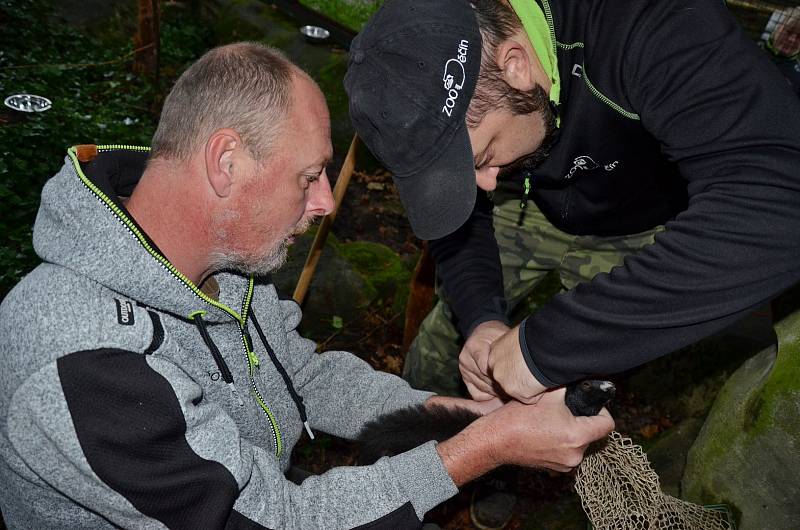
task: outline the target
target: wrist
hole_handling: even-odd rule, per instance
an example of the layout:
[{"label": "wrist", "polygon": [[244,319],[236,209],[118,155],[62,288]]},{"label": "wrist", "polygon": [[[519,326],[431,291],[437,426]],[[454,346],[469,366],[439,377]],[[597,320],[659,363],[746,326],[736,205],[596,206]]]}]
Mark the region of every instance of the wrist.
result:
[{"label": "wrist", "polygon": [[491,441],[494,437],[486,422],[480,418],[453,437],[438,444],[436,449],[447,471],[458,488],[500,466],[494,445]]},{"label": "wrist", "polygon": [[559,384],[546,377],[535,361],[531,346],[528,342],[526,330],[529,318],[526,318],[520,323],[518,333],[519,350],[523,360],[531,375],[542,388],[544,391],[548,388],[559,386]]},{"label": "wrist", "polygon": [[479,325],[474,326],[470,334],[467,338],[468,340],[474,336],[485,335],[494,337],[502,335],[510,329],[508,325],[505,322],[497,320],[488,320],[477,324]]},{"label": "wrist", "polygon": [[483,317],[476,320],[467,328],[467,332],[463,336],[467,339],[480,329],[492,328],[498,326],[504,326],[507,330],[508,326],[508,321],[502,315],[484,315]]}]

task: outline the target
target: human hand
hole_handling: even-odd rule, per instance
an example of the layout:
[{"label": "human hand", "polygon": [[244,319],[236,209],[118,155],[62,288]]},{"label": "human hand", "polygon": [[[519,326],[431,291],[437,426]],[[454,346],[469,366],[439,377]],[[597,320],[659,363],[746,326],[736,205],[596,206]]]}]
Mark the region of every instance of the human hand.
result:
[{"label": "human hand", "polygon": [[456,408],[460,408],[468,410],[480,415],[485,415],[495,410],[503,405],[503,401],[497,397],[484,401],[445,396],[432,396],[425,402],[426,406],[442,406],[449,409]]},{"label": "human hand", "polygon": [[491,346],[494,341],[508,332],[509,327],[500,321],[488,321],[480,324],[475,328],[465,343],[459,355],[459,368],[464,382],[472,398],[479,401],[490,400],[497,397],[497,393],[493,386],[493,382],[488,370],[488,359]]},{"label": "human hand", "polygon": [[787,8],[780,11],[780,19],[770,37],[770,45],[772,49],[776,54],[787,57],[792,57],[800,53],[800,7]]},{"label": "human hand", "polygon": [[570,471],[579,465],[589,444],[608,435],[614,429],[614,421],[605,407],[597,416],[573,416],[565,404],[565,389],[545,392],[534,406],[512,401],[478,420],[472,425],[483,428],[492,435],[489,450],[494,464],[499,466],[508,464],[549,469],[561,472]]},{"label": "human hand", "polygon": [[537,402],[541,393],[547,390],[531,373],[523,357],[519,341],[519,326],[516,326],[494,342],[490,349],[488,361],[488,370],[496,384],[510,397],[524,403],[531,404]]}]

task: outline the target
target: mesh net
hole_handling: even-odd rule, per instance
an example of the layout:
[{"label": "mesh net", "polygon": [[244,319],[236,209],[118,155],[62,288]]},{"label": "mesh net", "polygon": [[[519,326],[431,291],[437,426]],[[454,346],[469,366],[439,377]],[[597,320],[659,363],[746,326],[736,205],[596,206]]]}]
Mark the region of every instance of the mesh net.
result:
[{"label": "mesh net", "polygon": [[595,530],[735,530],[729,521],[726,513],[696,505],[665,494],[661,491],[659,478],[652,468],[642,448],[616,432],[611,432],[604,448],[588,454],[578,469],[576,475],[576,489],[581,499],[583,507]]},{"label": "mesh net", "polygon": [[799,14],[797,0],[774,0],[770,2],[758,0],[726,0],[729,9],[752,39],[766,41],[776,29],[783,27],[795,27],[795,20]]}]

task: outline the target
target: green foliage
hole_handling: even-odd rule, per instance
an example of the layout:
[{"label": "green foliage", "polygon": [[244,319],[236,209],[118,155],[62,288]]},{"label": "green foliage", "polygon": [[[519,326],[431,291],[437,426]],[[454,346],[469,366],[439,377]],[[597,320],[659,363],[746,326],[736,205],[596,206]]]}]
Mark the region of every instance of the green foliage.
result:
[{"label": "green foliage", "polygon": [[352,29],[357,31],[361,29],[368,19],[381,5],[381,0],[300,0],[300,3],[305,5]]},{"label": "green foliage", "polygon": [[128,14],[110,22],[103,33],[81,31],[41,14],[52,12],[53,0],[0,0],[0,94],[3,98],[14,93],[31,93],[47,97],[53,102],[52,110],[38,114],[22,114],[4,108],[0,113],[0,196],[5,208],[0,220],[0,233],[3,239],[0,249],[0,298],[38,262],[31,245],[31,229],[38,206],[40,191],[45,181],[60,169],[69,146],[82,143],[148,145],[156,124],[158,104],[163,98],[163,91],[188,63],[209,47],[208,32],[192,12],[185,8],[165,6],[161,32],[161,91],[157,90],[149,79],[140,78],[131,73],[133,31]]}]

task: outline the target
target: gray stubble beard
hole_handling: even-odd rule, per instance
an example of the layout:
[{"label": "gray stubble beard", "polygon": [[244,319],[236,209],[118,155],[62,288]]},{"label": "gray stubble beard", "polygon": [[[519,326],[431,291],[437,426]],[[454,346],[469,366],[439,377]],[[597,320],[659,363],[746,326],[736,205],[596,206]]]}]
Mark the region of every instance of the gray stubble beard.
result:
[{"label": "gray stubble beard", "polygon": [[[210,256],[210,268],[214,271],[231,271],[246,275],[263,276],[269,275],[284,265],[288,256],[288,251],[290,244],[287,238],[304,233],[314,221],[313,216],[301,220],[294,231],[281,239],[264,256],[256,256],[251,253],[247,253],[231,248],[229,242],[231,235],[222,228],[219,223],[215,223],[211,229],[219,245],[218,249],[212,252]],[[223,221],[236,221],[240,216],[238,212],[229,210],[223,213]],[[267,229],[263,233],[269,233],[272,231]]]}]

